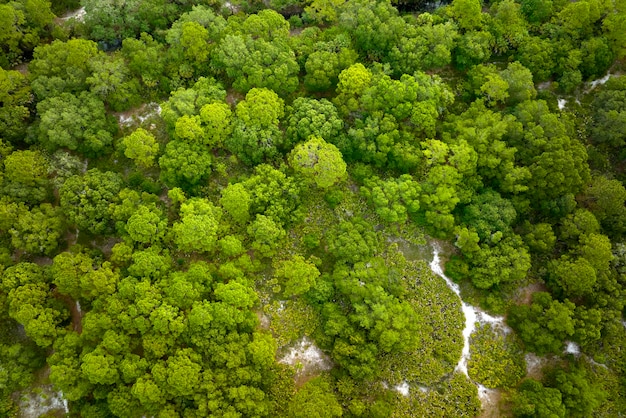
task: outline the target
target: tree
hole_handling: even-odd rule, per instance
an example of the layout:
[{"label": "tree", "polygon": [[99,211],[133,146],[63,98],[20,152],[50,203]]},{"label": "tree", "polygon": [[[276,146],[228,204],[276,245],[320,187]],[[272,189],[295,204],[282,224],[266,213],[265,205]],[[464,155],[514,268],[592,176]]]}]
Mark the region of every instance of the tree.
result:
[{"label": "tree", "polygon": [[398,222],[402,223],[407,221],[409,214],[413,215],[420,209],[419,196],[421,189],[418,183],[409,174],[405,174],[397,178],[393,178],[386,180],[382,180],[376,177],[365,180],[364,185],[360,190],[361,194],[365,196],[375,207],[376,213],[384,220],[391,223]]},{"label": "tree", "polygon": [[283,96],[294,92],[298,85],[298,79],[299,67],[295,59],[295,55],[285,40],[278,38],[271,42],[260,37],[255,39],[252,35],[226,35],[219,43],[213,57],[213,65],[230,79],[233,86],[237,91],[246,92],[253,88],[265,88],[273,90]]},{"label": "tree", "polygon": [[159,145],[156,141],[155,137],[149,132],[142,128],[137,128],[133,133],[123,138],[122,142],[124,149],[124,155],[129,158],[135,161],[139,166],[147,168],[152,166],[154,164],[154,160],[159,150]]},{"label": "tree", "polygon": [[132,240],[144,244],[151,244],[158,243],[165,235],[167,228],[167,221],[163,219],[162,213],[158,211],[145,206],[140,206],[137,210],[128,220],[126,226],[126,230]]},{"label": "tree", "polygon": [[118,192],[122,189],[122,178],[117,174],[109,171],[103,172],[97,169],[88,170],[84,175],[75,175],[66,180],[59,192],[60,198],[60,205],[69,222],[81,230],[88,231],[93,234],[106,234],[111,228],[110,206],[118,201]]},{"label": "tree", "polygon": [[77,96],[67,93],[41,101],[37,106],[37,110],[40,117],[39,130],[39,142],[46,148],[52,151],[62,147],[78,151],[90,156],[101,155],[112,142],[112,134],[117,128],[107,116],[103,102],[93,95],[83,91]]},{"label": "tree", "polygon": [[308,417],[329,418],[342,416],[342,409],[331,389],[330,383],[323,377],[316,377],[305,384],[294,396],[289,405],[287,414],[291,418],[303,418]]},{"label": "tree", "polygon": [[451,4],[451,12],[461,29],[466,31],[480,29],[482,26],[482,20],[483,20],[481,4],[478,0],[454,0]]},{"label": "tree", "polygon": [[40,100],[53,97],[63,93],[71,93],[76,94],[81,91],[87,90],[87,79],[92,73],[90,62],[104,53],[98,51],[97,44],[91,40],[73,39],[66,42],[56,40],[49,44],[35,48],[33,59],[29,64],[29,75],[31,79],[34,93]]},{"label": "tree", "polygon": [[271,257],[275,254],[286,235],[284,229],[271,218],[257,213],[255,220],[248,226],[247,231],[253,240],[252,247],[260,257]]},{"label": "tree", "polygon": [[7,71],[3,68],[0,68],[0,101],[4,104],[0,109],[0,137],[11,141],[21,139],[26,130],[26,123],[30,115],[29,106],[32,100],[31,95],[31,90],[26,77],[17,71]]},{"label": "tree", "polygon": [[312,136],[317,136],[323,138],[332,143],[341,134],[343,127],[343,122],[339,116],[337,110],[333,104],[325,99],[317,100],[309,98],[300,97],[295,99],[291,106],[287,108],[286,126],[286,136],[288,143],[285,148],[289,148],[293,145],[308,139]]},{"label": "tree", "polygon": [[325,189],[331,187],[346,177],[346,165],[339,150],[333,145],[328,143],[319,137],[311,137],[307,142],[297,145],[289,156],[289,161],[294,171],[301,174],[310,181],[314,183],[319,187]]},{"label": "tree", "polygon": [[86,80],[91,92],[98,97],[111,108],[116,111],[123,111],[128,109],[141,103],[141,97],[139,93],[140,87],[138,80],[132,77],[130,70],[125,61],[121,55],[100,55],[90,63],[92,73]]},{"label": "tree", "polygon": [[233,220],[240,224],[244,224],[249,220],[250,214],[251,196],[242,183],[232,183],[222,190],[220,203]]},{"label": "tree", "polygon": [[190,144],[184,141],[178,140],[172,140],[166,145],[164,154],[159,159],[159,165],[161,169],[161,180],[169,187],[180,187],[187,191],[192,191],[203,185],[207,181],[211,171],[212,157],[206,148],[196,144]]},{"label": "tree", "polygon": [[552,299],[549,293],[543,292],[533,293],[532,304],[529,306],[523,305],[515,306],[510,309],[507,321],[519,335],[528,350],[540,355],[548,353],[560,353],[564,341],[575,334],[575,326],[574,313],[575,305],[568,300],[561,302]]},{"label": "tree", "polygon": [[579,366],[570,371],[557,370],[553,378],[553,384],[561,393],[563,397],[563,403],[567,409],[568,416],[579,417],[592,416],[597,408],[603,403],[607,396],[601,385],[595,382],[590,381],[585,370]]},{"label": "tree", "polygon": [[63,235],[65,231],[63,218],[59,207],[54,207],[49,204],[45,203],[29,211],[21,211],[18,215],[16,222],[9,231],[11,235],[11,244],[16,249],[30,254],[51,255],[57,248],[62,240]]},{"label": "tree", "polygon": [[7,156],[4,160],[4,192],[8,195],[20,201],[31,203],[36,203],[44,201],[48,199],[50,193],[48,189],[49,185],[48,174],[49,165],[43,155],[38,151],[24,150],[26,151],[16,151]]},{"label": "tree", "polygon": [[278,279],[280,283],[284,283],[284,297],[290,297],[300,295],[307,292],[311,287],[315,286],[316,279],[320,276],[320,273],[315,265],[311,262],[306,260],[300,255],[296,255],[290,259],[282,261],[277,264],[274,276]]},{"label": "tree", "polygon": [[219,223],[222,215],[221,209],[215,206],[205,199],[197,198],[192,198],[181,204],[180,213],[180,220],[173,225],[172,230],[174,242],[178,249],[185,252],[209,252],[213,250],[217,242],[217,235]]},{"label": "tree", "polygon": [[246,99],[237,104],[233,132],[232,136],[224,142],[227,149],[241,158],[244,163],[252,165],[273,157],[277,155],[278,149],[282,144],[283,135],[278,126],[279,119],[284,115],[284,102],[273,91],[263,88],[253,88],[246,95]]},{"label": "tree", "polygon": [[610,180],[603,176],[595,176],[585,190],[585,194],[582,199],[583,203],[594,215],[605,230],[616,235],[626,232],[626,209],[625,205],[626,199],[626,189],[620,181],[614,179]]},{"label": "tree", "polygon": [[562,402],[562,397],[561,392],[557,389],[543,386],[541,382],[533,379],[525,379],[519,387],[518,391],[513,396],[513,412],[516,416],[523,417],[546,418],[550,417],[559,418],[564,418],[566,414],[566,409]]}]

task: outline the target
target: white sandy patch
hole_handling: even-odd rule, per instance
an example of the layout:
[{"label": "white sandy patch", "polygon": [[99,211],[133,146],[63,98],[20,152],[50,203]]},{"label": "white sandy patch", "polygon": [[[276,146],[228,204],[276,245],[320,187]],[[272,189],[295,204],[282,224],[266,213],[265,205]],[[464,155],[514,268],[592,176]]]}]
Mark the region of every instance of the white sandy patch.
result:
[{"label": "white sandy patch", "polygon": [[54,392],[51,385],[40,387],[41,391],[40,393],[30,393],[22,395],[20,407],[20,418],[36,418],[53,411],[62,411],[67,415],[69,412],[67,401],[63,396],[63,392]]},{"label": "white sandy patch", "polygon": [[590,89],[594,89],[595,88],[599,85],[603,85],[604,84],[611,78],[612,74],[608,73],[610,74],[607,74],[603,77],[599,79],[594,80],[589,83],[590,85]]},{"label": "white sandy patch", "polygon": [[319,349],[309,338],[305,336],[291,348],[288,354],[278,361],[281,363],[287,364],[298,369],[298,374],[308,374],[315,371],[330,370],[333,366],[330,358]]},{"label": "white sandy patch", "polygon": [[565,107],[567,103],[567,101],[568,100],[559,98],[558,100],[557,98],[557,102],[559,110],[563,110]]},{"label": "white sandy patch", "polygon": [[80,22],[84,21],[84,17],[86,16],[86,12],[84,7],[81,7],[80,9],[70,12],[60,18],[60,20],[65,21],[69,20],[70,19],[74,19]]},{"label": "white sandy patch", "polygon": [[433,246],[433,259],[430,264],[431,269],[434,273],[443,278],[450,289],[458,296],[461,301],[463,313],[465,317],[465,326],[463,330],[464,345],[462,351],[461,357],[457,365],[455,370],[459,371],[468,377],[467,365],[470,355],[470,335],[474,332],[477,322],[481,324],[486,323],[491,324],[494,329],[500,329],[506,334],[510,333],[510,328],[504,323],[504,317],[494,317],[479,309],[464,302],[461,298],[459,285],[455,283],[444,274],[439,255],[440,248]]},{"label": "white sandy patch", "polygon": [[138,108],[133,109],[117,114],[118,118],[119,125],[122,127],[126,127],[131,126],[134,124],[139,124],[144,122],[148,119],[157,116],[161,115],[161,106],[157,103],[152,102],[144,105]]},{"label": "white sandy patch", "polygon": [[581,351],[579,345],[573,342],[567,340],[564,352],[564,353],[569,354],[579,355]]},{"label": "white sandy patch", "polygon": [[404,381],[400,384],[395,386],[394,389],[402,395],[406,397],[409,396],[410,390],[409,384],[405,381]]},{"label": "white sandy patch", "polygon": [[535,375],[540,373],[541,369],[544,365],[547,359],[540,357],[533,353],[527,353],[525,356],[526,367],[527,375]]}]

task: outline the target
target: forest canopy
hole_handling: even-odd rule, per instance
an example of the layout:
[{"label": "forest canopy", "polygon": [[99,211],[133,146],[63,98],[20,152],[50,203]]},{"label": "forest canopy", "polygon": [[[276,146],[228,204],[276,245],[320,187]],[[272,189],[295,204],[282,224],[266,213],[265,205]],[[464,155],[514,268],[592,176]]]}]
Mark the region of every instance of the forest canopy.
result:
[{"label": "forest canopy", "polygon": [[[0,0],[0,416],[21,416],[30,402],[59,401],[46,413],[85,417],[470,417],[482,414],[522,417],[614,417],[626,414],[626,152],[626,3],[592,0],[455,0],[436,4],[419,0],[279,0],[261,1],[75,0]],[[441,253],[449,282],[429,263]],[[470,307],[478,321],[471,335],[464,330]]]}]

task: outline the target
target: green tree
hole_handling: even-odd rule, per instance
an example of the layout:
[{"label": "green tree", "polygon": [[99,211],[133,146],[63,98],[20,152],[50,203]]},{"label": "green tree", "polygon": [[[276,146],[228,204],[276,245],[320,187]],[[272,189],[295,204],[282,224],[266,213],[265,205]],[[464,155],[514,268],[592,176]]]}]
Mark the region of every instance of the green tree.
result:
[{"label": "green tree", "polygon": [[240,224],[244,224],[249,220],[250,214],[251,196],[242,183],[232,183],[222,190],[221,195],[220,203],[233,220]]},{"label": "green tree", "polygon": [[117,174],[109,171],[103,172],[97,169],[92,169],[81,175],[73,176],[66,180],[59,192],[60,198],[60,205],[70,224],[75,225],[79,230],[88,231],[93,234],[106,234],[111,228],[110,206],[118,201],[118,194],[122,187],[122,178]]},{"label": "green tree", "polygon": [[559,418],[564,418],[566,415],[566,410],[563,404],[561,392],[557,389],[543,386],[541,382],[533,379],[525,379],[519,387],[517,393],[514,394],[512,399],[513,403],[513,412],[516,417],[541,418],[546,418],[550,417]]},{"label": "green tree", "polygon": [[137,128],[134,132],[122,139],[122,143],[124,150],[124,155],[128,158],[134,160],[139,166],[147,168],[152,166],[154,164],[154,160],[159,150],[159,145],[156,141],[154,135],[142,128]]},{"label": "green tree", "polygon": [[418,183],[409,174],[405,174],[397,178],[393,178],[386,180],[382,180],[376,177],[365,180],[364,185],[360,190],[361,194],[367,198],[375,207],[376,213],[383,219],[388,222],[407,222],[409,214],[414,214],[420,209],[419,196],[421,189]]},{"label": "green tree", "polygon": [[126,231],[132,240],[140,243],[147,244],[156,243],[164,237],[167,230],[167,221],[163,219],[162,214],[158,211],[145,206],[140,206],[137,210],[128,220],[126,227]]},{"label": "green tree", "polygon": [[289,156],[289,160],[290,164],[296,173],[300,173],[311,182],[315,183],[320,188],[325,189],[331,187],[346,177],[346,165],[339,150],[332,144],[327,143],[323,138],[313,136],[307,142],[297,145]]},{"label": "green tree", "polygon": [[161,169],[160,179],[169,187],[180,187],[187,191],[192,191],[201,186],[207,181],[211,171],[212,157],[205,147],[195,144],[190,144],[184,141],[178,140],[172,140],[166,145],[164,154],[159,159],[159,165]]},{"label": "green tree", "polygon": [[286,137],[288,141],[287,149],[294,144],[308,139],[312,136],[316,136],[327,139],[329,142],[333,142],[341,134],[343,127],[343,122],[339,116],[337,110],[333,104],[325,99],[317,100],[309,98],[300,97],[295,99],[291,106],[287,108],[286,126]]},{"label": "green tree", "polygon": [[41,101],[37,106],[37,110],[40,117],[39,130],[39,142],[51,151],[61,147],[79,151],[90,156],[102,154],[112,142],[112,134],[117,128],[108,117],[103,103],[98,98],[87,92],[82,92],[77,96],[67,93]]},{"label": "green tree", "polygon": [[64,220],[60,208],[45,203],[28,211],[19,212],[16,222],[9,231],[11,235],[11,244],[16,249],[31,254],[49,255],[53,254],[61,242],[65,231],[64,224]]},{"label": "green tree", "polygon": [[36,203],[44,201],[49,198],[48,162],[42,154],[38,151],[24,150],[26,151],[16,151],[12,153],[4,158],[4,192],[8,195],[20,201],[31,203]]},{"label": "green tree", "polygon": [[260,257],[270,257],[274,255],[278,249],[286,235],[284,229],[271,218],[261,214],[257,214],[255,219],[247,228],[248,233],[253,239],[252,247]]},{"label": "green tree", "polygon": [[529,306],[523,305],[515,306],[510,309],[507,321],[518,333],[528,350],[541,355],[548,353],[560,353],[565,340],[575,334],[575,324],[574,313],[575,305],[568,300],[561,302],[552,299],[549,293],[543,292],[533,293],[532,304]]},{"label": "green tree", "polygon": [[29,64],[29,75],[31,79],[34,93],[40,100],[56,96],[63,92],[76,94],[81,91],[88,89],[87,78],[92,75],[91,61],[104,53],[98,51],[97,44],[91,40],[73,39],[66,42],[55,40],[50,44],[42,45],[36,48],[33,55],[33,59]]},{"label": "green tree", "polygon": [[323,377],[316,377],[305,384],[295,395],[290,402],[287,413],[290,418],[298,418],[313,417],[326,418],[339,417],[343,415],[342,408],[332,390],[329,381]]},{"label": "green tree", "polygon": [[180,221],[174,223],[172,230],[174,242],[178,249],[185,252],[209,252],[213,250],[217,242],[217,236],[219,224],[222,214],[221,209],[215,206],[205,199],[193,198],[181,204],[180,213]]},{"label": "green tree", "polygon": [[32,100],[31,95],[31,90],[27,78],[18,71],[10,71],[0,68],[0,100],[4,104],[0,109],[0,137],[10,141],[22,139],[26,129],[26,124],[30,115],[30,111],[29,106]]},{"label": "green tree", "polygon": [[294,255],[291,259],[282,261],[277,264],[274,275],[280,282],[284,284],[284,293],[285,297],[290,297],[300,295],[307,292],[311,287],[315,286],[316,280],[320,275],[320,273],[315,265],[311,261],[307,261],[301,255]]}]

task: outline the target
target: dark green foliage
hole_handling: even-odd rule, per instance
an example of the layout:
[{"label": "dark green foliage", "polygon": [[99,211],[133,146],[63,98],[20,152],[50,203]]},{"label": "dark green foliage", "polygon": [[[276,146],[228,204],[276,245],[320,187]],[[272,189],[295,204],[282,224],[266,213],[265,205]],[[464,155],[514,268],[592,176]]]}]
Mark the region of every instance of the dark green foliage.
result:
[{"label": "dark green foliage", "polygon": [[63,93],[59,96],[49,98],[38,103],[37,110],[40,118],[38,139],[42,146],[50,150],[55,150],[59,148],[65,148],[92,156],[104,153],[112,142],[112,134],[117,128],[107,116],[103,102],[92,94],[84,92],[76,96],[69,93]]},{"label": "dark green foliage", "polygon": [[575,305],[567,300],[561,302],[552,299],[549,293],[539,292],[533,295],[533,303],[529,306],[524,305],[511,307],[507,321],[519,334],[527,349],[540,355],[560,352],[565,339],[572,337],[575,331],[574,311]]},{"label": "dark green foliage", "polygon": [[563,405],[562,394],[558,389],[544,387],[541,382],[531,379],[526,379],[520,386],[517,393],[513,397],[513,413],[519,417],[528,417],[545,418],[549,417],[564,418],[566,413],[565,405]]}]

